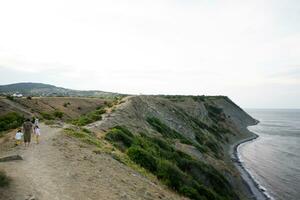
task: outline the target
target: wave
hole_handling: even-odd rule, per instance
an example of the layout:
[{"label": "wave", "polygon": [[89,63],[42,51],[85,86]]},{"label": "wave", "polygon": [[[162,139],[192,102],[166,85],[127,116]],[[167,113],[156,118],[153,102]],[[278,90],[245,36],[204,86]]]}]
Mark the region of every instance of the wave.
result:
[{"label": "wave", "polygon": [[[254,137],[247,139],[243,141],[242,141],[235,146],[234,151],[235,156],[238,164],[244,171],[248,177],[253,183],[258,190],[262,193],[266,200],[275,200],[268,192],[266,188],[262,185],[259,182],[251,172],[247,169],[243,163],[243,161],[240,156],[239,149],[239,148],[243,143],[243,145],[247,143],[253,142],[255,140],[259,137],[256,133],[254,133],[255,135]],[[253,192],[250,186],[251,193],[255,194],[254,190]],[[246,179],[245,181],[247,182]]]}]

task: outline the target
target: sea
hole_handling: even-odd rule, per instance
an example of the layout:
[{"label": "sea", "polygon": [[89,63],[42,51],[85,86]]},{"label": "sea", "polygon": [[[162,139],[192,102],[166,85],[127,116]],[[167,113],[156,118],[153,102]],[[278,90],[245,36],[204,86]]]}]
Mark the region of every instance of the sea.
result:
[{"label": "sea", "polygon": [[262,190],[268,195],[270,199],[281,200],[300,200],[300,109],[246,109],[246,112],[261,122],[257,125],[248,127],[249,130],[260,136],[256,139],[241,145],[238,150],[241,161],[244,166]]}]

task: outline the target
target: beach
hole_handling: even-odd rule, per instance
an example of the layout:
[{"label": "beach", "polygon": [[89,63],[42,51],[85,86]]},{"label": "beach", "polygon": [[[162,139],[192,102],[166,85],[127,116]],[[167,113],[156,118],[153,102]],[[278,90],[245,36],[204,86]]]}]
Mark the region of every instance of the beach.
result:
[{"label": "beach", "polygon": [[239,141],[235,143],[231,146],[230,151],[231,158],[234,163],[234,164],[239,171],[243,180],[247,186],[250,190],[252,194],[252,196],[251,198],[258,200],[267,200],[272,199],[265,193],[265,189],[260,187],[259,183],[257,183],[257,182],[245,167],[242,162],[239,155],[239,147],[243,144],[247,144],[245,143],[251,142],[259,137],[258,135],[252,132],[252,136],[249,137]]}]

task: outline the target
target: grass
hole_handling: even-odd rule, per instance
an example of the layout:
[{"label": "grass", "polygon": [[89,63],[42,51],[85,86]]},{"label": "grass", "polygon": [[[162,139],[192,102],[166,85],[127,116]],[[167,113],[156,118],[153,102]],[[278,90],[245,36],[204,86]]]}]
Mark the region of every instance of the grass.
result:
[{"label": "grass", "polygon": [[12,129],[17,128],[21,126],[25,119],[24,116],[21,115],[15,112],[11,112],[4,115],[0,116],[0,132],[6,131]]},{"label": "grass", "polygon": [[73,120],[72,123],[74,125],[80,126],[84,126],[91,123],[102,119],[102,114],[104,114],[106,112],[104,108],[102,107],[98,107],[98,109],[96,109],[96,110],[81,116],[78,118]]},{"label": "grass", "polygon": [[47,120],[62,119],[64,115],[64,113],[58,110],[55,110],[51,112],[42,112],[40,113],[43,119]]},{"label": "grass", "polygon": [[77,127],[77,129],[71,128],[65,128],[64,131],[66,134],[70,136],[78,139],[86,144],[92,145],[96,147],[93,151],[93,153],[98,154],[102,154],[102,153],[106,154],[110,154],[114,159],[130,167],[134,170],[143,175],[147,177],[151,180],[155,180],[156,177],[154,176],[150,173],[144,168],[132,161],[127,154],[122,153],[122,152],[115,148],[109,143],[108,143],[104,140],[97,138],[92,132],[87,129],[81,127]]},{"label": "grass", "polygon": [[68,135],[79,139],[85,143],[91,145],[95,145],[97,147],[101,148],[103,145],[100,140],[96,139],[96,138],[89,130],[85,129],[81,129],[75,130],[71,128],[67,128],[65,129],[64,130],[67,135]]},{"label": "grass", "polygon": [[133,135],[130,131],[123,127],[115,127],[107,133],[105,138],[113,144],[114,146],[122,151],[134,162],[152,173],[165,184],[175,191],[192,199],[200,199],[221,200],[237,199],[237,197],[230,185],[223,175],[221,174],[210,165],[194,159],[190,156],[182,152],[177,150],[165,139],[154,137],[149,137],[143,134],[137,135]]},{"label": "grass", "polygon": [[179,139],[182,143],[187,144],[192,144],[192,142],[181,134],[176,131],[173,129],[172,129],[162,122],[157,118],[153,117],[149,117],[145,120],[158,132],[161,133],[164,137],[172,139]]},{"label": "grass", "polygon": [[0,171],[0,188],[7,187],[10,185],[10,179],[6,174],[4,171]]}]

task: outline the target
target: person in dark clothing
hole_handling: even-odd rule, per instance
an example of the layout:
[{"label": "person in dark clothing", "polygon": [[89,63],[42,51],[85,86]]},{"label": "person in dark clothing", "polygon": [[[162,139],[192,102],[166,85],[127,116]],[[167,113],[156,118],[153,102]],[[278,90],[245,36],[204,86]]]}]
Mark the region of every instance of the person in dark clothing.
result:
[{"label": "person in dark clothing", "polygon": [[30,145],[31,139],[32,128],[33,126],[32,121],[31,123],[30,119],[27,119],[23,124],[24,139],[25,147]]}]

